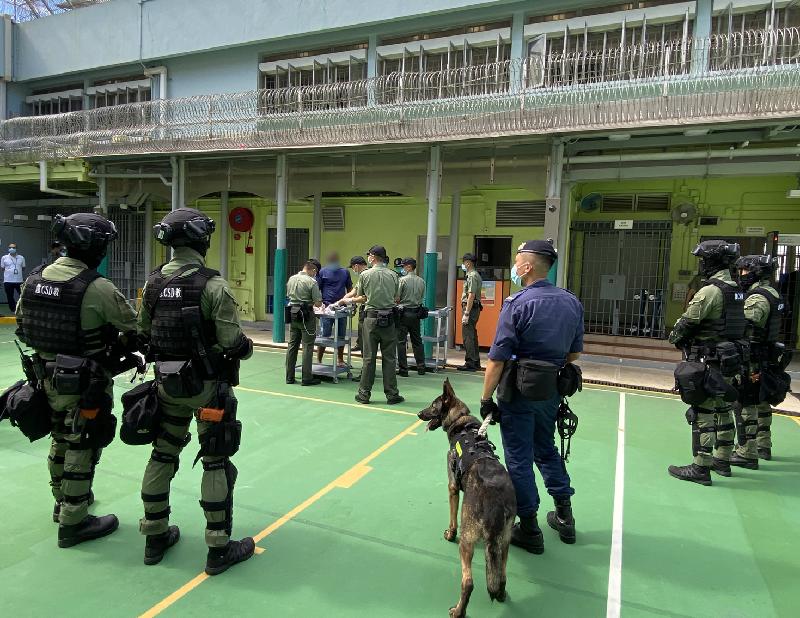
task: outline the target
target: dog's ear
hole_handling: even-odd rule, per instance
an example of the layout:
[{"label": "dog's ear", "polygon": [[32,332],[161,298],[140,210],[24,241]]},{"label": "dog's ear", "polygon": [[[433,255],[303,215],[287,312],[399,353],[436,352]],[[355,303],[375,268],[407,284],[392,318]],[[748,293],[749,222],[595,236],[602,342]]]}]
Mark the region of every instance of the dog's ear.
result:
[{"label": "dog's ear", "polygon": [[449,381],[449,378],[446,378],[443,384],[443,403],[449,403],[455,398],[455,394],[453,389]]}]

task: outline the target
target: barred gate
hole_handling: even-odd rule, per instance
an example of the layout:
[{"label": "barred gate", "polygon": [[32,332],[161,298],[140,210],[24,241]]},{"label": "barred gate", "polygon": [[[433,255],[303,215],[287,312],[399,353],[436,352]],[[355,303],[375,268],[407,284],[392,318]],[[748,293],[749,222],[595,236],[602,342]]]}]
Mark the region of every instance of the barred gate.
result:
[{"label": "barred gate", "polygon": [[615,230],[613,222],[577,222],[572,225],[568,282],[569,287],[581,300],[585,309],[585,328],[587,333],[655,338],[665,338],[664,316],[668,279],[672,225],[671,221],[636,221],[632,230]]},{"label": "barred gate", "polygon": [[108,258],[108,277],[128,300],[134,302],[137,297],[138,290],[144,286],[147,274],[144,267],[145,223],[145,211],[127,210],[111,207],[109,211],[108,217],[115,225],[119,234],[118,239],[109,245]]}]

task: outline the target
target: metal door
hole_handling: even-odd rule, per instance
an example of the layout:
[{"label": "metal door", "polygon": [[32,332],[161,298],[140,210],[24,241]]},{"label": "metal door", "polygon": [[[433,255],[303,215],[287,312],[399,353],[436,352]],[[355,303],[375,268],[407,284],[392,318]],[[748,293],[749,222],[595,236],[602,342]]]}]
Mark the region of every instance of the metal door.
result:
[{"label": "metal door", "polygon": [[148,274],[144,269],[143,248],[145,244],[145,233],[149,232],[144,229],[145,215],[143,211],[125,210],[118,208],[110,208],[108,218],[115,224],[119,236],[117,240],[109,244],[108,253],[108,277],[128,300],[134,303],[137,296],[138,290],[143,287]]},{"label": "metal door", "polygon": [[[287,228],[286,233],[287,277],[299,272],[309,257],[309,230],[305,228]],[[277,242],[277,232],[276,228],[269,228],[268,234],[267,269],[268,274],[266,296],[266,313],[272,313],[272,299],[274,287],[274,258]]]},{"label": "metal door", "polygon": [[636,222],[632,230],[614,230],[612,222],[579,222],[573,226],[572,233],[569,286],[584,303],[586,333],[659,338],[665,337],[664,310],[668,281],[671,222]]}]

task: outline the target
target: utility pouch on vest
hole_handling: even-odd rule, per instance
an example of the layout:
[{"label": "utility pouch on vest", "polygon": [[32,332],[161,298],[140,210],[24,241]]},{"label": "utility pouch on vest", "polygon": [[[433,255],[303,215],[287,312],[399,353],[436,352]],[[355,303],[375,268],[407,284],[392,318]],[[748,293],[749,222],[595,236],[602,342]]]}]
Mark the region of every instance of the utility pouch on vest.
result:
[{"label": "utility pouch on vest", "polygon": [[719,364],[719,370],[724,377],[733,377],[741,372],[742,362],[742,358],[738,347],[735,342],[729,341],[725,341],[716,343],[716,360]]},{"label": "utility pouch on vest", "polygon": [[58,354],[56,358],[53,368],[52,384],[55,391],[60,395],[80,395],[83,391],[86,385],[86,359],[81,357]]},{"label": "utility pouch on vest", "polygon": [[297,323],[306,321],[311,316],[311,310],[309,304],[302,304],[298,305],[288,305],[289,321]]},{"label": "utility pouch on vest", "polygon": [[682,401],[690,405],[698,405],[708,399],[708,394],[705,389],[705,378],[707,369],[705,364],[697,361],[683,361],[679,363],[674,371],[676,386],[680,394]]},{"label": "utility pouch on vest", "polygon": [[735,402],[738,398],[738,391],[733,385],[726,382],[723,375],[720,370],[710,364],[707,368],[704,383],[704,387],[706,392],[709,397],[720,397],[727,402]]},{"label": "utility pouch on vest", "polygon": [[772,405],[778,405],[784,401],[788,393],[791,392],[791,378],[788,373],[777,367],[771,366],[762,368],[760,380],[760,399]]},{"label": "utility pouch on vest", "polygon": [[395,320],[396,312],[394,308],[391,309],[377,310],[376,315],[377,322],[376,323],[377,327],[382,328],[386,328],[395,324]]},{"label": "utility pouch on vest", "polygon": [[785,370],[789,365],[793,357],[793,351],[789,349],[782,343],[773,343],[769,353],[769,363],[777,367],[781,370]]},{"label": "utility pouch on vest", "polygon": [[101,409],[95,418],[87,422],[84,431],[83,444],[92,448],[97,449],[107,447],[113,440],[116,435],[117,417],[111,413],[110,404],[107,408]]},{"label": "utility pouch on vest", "polygon": [[422,305],[420,305],[416,310],[416,317],[421,320],[429,318],[428,317],[429,313],[429,309]]},{"label": "utility pouch on vest", "polygon": [[0,404],[4,404],[0,412],[9,418],[12,425],[19,428],[22,433],[32,442],[48,435],[52,428],[52,411],[49,405],[46,395],[42,389],[33,387],[30,383],[19,381],[0,395]]},{"label": "utility pouch on vest", "polygon": [[499,380],[496,392],[498,401],[510,403],[518,393],[517,386],[517,360],[508,360],[505,364]]},{"label": "utility pouch on vest", "polygon": [[550,399],[557,394],[557,379],[559,367],[553,364],[533,359],[517,359],[516,386],[521,396],[532,401],[541,401]]},{"label": "utility pouch on vest", "polygon": [[191,360],[187,361],[156,361],[155,371],[156,381],[163,388],[165,393],[171,397],[178,398],[187,398],[199,395],[202,391],[204,386],[202,378],[198,374]]},{"label": "utility pouch on vest", "polygon": [[582,390],[582,372],[579,366],[572,363],[567,363],[564,367],[559,370],[557,380],[558,394],[564,397],[571,397],[577,392]]},{"label": "utility pouch on vest", "polygon": [[140,384],[123,394],[121,398],[123,410],[122,423],[120,429],[120,438],[126,445],[139,445],[150,444],[157,438],[160,418],[156,383],[153,379]]},{"label": "utility pouch on vest", "polygon": [[[218,392],[216,408],[200,408],[197,412],[197,419],[210,422],[210,427],[199,435],[200,449],[195,459],[194,464],[203,456],[231,457],[238,452],[241,440],[242,426],[240,421],[236,418],[238,405],[238,401],[227,384],[220,384]],[[217,418],[220,410],[222,411],[221,418],[218,422],[211,417]]]}]

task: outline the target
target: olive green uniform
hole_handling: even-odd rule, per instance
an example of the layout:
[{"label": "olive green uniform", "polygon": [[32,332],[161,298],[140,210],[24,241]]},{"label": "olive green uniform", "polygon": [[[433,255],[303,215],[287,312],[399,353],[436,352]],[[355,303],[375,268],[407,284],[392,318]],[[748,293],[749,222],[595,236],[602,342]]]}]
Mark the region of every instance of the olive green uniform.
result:
[{"label": "olive green uniform", "polygon": [[[714,458],[728,461],[733,450],[735,427],[731,404],[720,397],[711,397],[698,406],[693,406],[697,411],[696,427],[692,431],[699,431],[699,446],[694,454],[694,463],[701,466],[710,467]],[[683,319],[691,325],[696,325],[705,320],[719,319],[723,316],[724,302],[722,292],[715,285],[704,285],[693,297],[676,325]],[[710,278],[720,280],[734,287],[739,287],[733,280],[729,271],[725,269],[718,272]],[[716,337],[696,337],[696,341],[702,343],[713,343],[721,340]],[[675,343],[680,333],[677,328],[672,331],[669,339],[671,343]],[[726,382],[732,382],[731,378],[725,378]]]},{"label": "olive green uniform", "polygon": [[[179,455],[188,441],[188,430],[193,416],[201,407],[215,407],[219,380],[204,380],[203,390],[198,396],[187,398],[170,397],[159,385],[158,400],[165,417],[161,422],[160,429],[169,437],[159,437],[154,444],[154,449],[145,471],[142,483],[142,493],[145,515],[140,521],[140,532],[144,535],[156,535],[168,531],[170,508],[169,504],[170,484],[179,467]],[[208,547],[226,547],[230,537],[230,528],[220,529],[227,516],[225,503],[230,500],[237,473],[236,468],[224,457],[202,456],[201,500],[207,523],[205,538]],[[217,343],[209,347],[208,352],[219,352],[236,347],[243,337],[239,322],[238,305],[225,280],[218,275],[208,280],[200,298],[200,309],[203,320],[213,321]],[[167,277],[187,265],[196,264],[199,268],[205,265],[205,259],[200,253],[188,247],[175,247],[173,259],[160,270]],[[138,332],[149,339],[152,319],[143,303],[138,318]],[[213,427],[213,423],[197,419],[197,431],[200,436]],[[197,269],[189,269],[179,275],[178,279],[193,275]]]},{"label": "olive green uniform", "polygon": [[[739,444],[736,449],[738,454],[742,457],[753,460],[758,458],[758,449],[772,448],[771,435],[772,411],[768,402],[762,402],[754,405],[743,406],[741,412],[741,418],[744,435],[739,435]],[[749,323],[758,328],[762,328],[766,325],[771,308],[769,302],[760,294],[752,294],[746,298],[744,308],[745,316]],[[780,298],[779,293],[769,285],[771,280],[767,279],[751,285],[749,291],[759,288],[766,290],[776,298]],[[760,370],[760,363],[750,362],[750,375],[758,374]],[[742,380],[748,380],[750,376],[744,376]]]},{"label": "olive green uniform", "polygon": [[379,263],[361,274],[356,289],[356,296],[366,296],[366,315],[363,326],[363,364],[359,387],[359,397],[369,400],[374,382],[378,348],[380,348],[382,359],[382,373],[384,392],[389,399],[398,397],[396,369],[397,333],[394,319],[390,317],[389,326],[379,327],[376,311],[392,309],[395,305],[395,299],[398,294],[398,276],[394,271],[387,268],[385,264]]},{"label": "olive green uniform", "polygon": [[466,273],[461,300],[462,311],[466,311],[468,296],[471,292],[475,295],[471,311],[469,312],[467,322],[462,324],[462,332],[463,344],[465,352],[465,366],[475,368],[480,368],[480,363],[479,348],[477,330],[476,326],[480,316],[481,306],[481,299],[482,279],[476,270],[473,269]]},{"label": "olive green uniform", "polygon": [[[286,381],[294,381],[297,358],[301,343],[303,347],[302,366],[302,381],[307,383],[313,380],[313,346],[317,331],[317,318],[313,314],[301,321],[290,321],[290,334],[286,358]],[[314,305],[321,302],[322,296],[316,279],[302,271],[290,277],[287,283],[287,294],[290,305]]]},{"label": "olive green uniform", "polygon": [[399,368],[404,371],[408,370],[406,341],[410,336],[414,357],[418,368],[425,368],[424,348],[421,336],[420,321],[415,311],[422,305],[426,288],[425,281],[414,272],[410,272],[399,279],[398,306],[404,310],[398,321],[398,343],[397,352]]},{"label": "olive green uniform", "polygon": [[[52,440],[48,460],[52,492],[55,500],[61,504],[59,519],[61,525],[75,525],[86,519],[93,474],[100,455],[100,449],[82,448],[81,441],[85,420],[81,417],[78,405],[80,395],[60,395],[55,392],[51,379],[44,381],[44,389],[53,413]],[[81,306],[80,317],[82,330],[86,331],[110,324],[123,333],[136,332],[136,313],[112,282],[103,278],[98,278],[87,287]],[[48,280],[62,282],[73,279],[88,268],[86,264],[74,258],[61,257],[44,269],[42,275]],[[24,303],[21,295],[16,308],[17,319],[24,319]],[[42,352],[36,352],[43,360],[55,360],[55,355]],[[107,372],[109,396],[113,389],[113,377]],[[100,349],[85,350],[87,357],[101,351]]]}]

